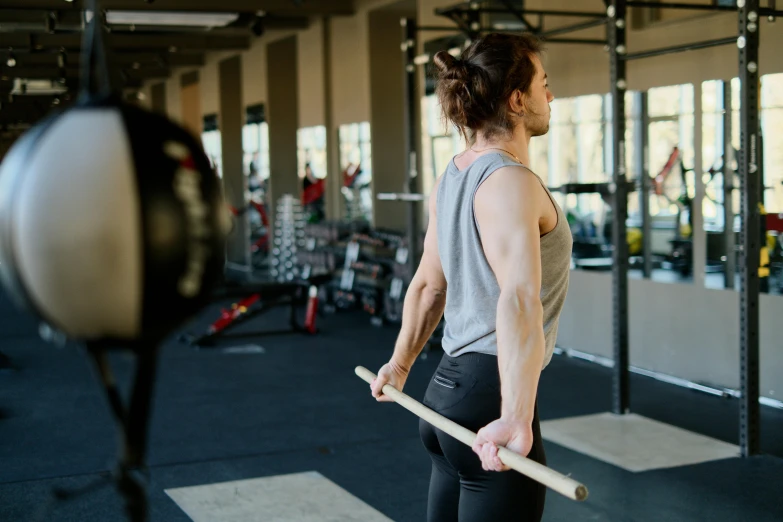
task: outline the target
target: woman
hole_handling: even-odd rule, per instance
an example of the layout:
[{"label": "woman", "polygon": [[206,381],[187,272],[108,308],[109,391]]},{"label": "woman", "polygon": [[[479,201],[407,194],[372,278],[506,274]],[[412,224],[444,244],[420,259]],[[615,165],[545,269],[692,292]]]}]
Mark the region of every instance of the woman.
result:
[{"label": "woman", "polygon": [[500,445],[545,464],[536,401],[539,376],[553,355],[559,316],[567,292],[572,242],[567,220],[543,182],[529,168],[529,139],[546,134],[549,128],[551,94],[540,58],[540,44],[530,36],[491,34],[474,41],[457,59],[442,51],[433,58],[438,71],[437,92],[445,117],[458,128],[469,146],[448,165],[429,198],[430,217],[422,259],[404,300],[402,327],[391,360],[380,369],[371,389],[378,401],[390,401],[380,390],[388,383],[402,390],[414,361],[444,314],[443,357],[422,401],[430,408],[479,434],[472,449],[422,421],[420,427],[422,440],[433,461],[427,514],[429,522],[539,521],[543,513],[546,488],[525,476],[508,470],[496,456]]}]

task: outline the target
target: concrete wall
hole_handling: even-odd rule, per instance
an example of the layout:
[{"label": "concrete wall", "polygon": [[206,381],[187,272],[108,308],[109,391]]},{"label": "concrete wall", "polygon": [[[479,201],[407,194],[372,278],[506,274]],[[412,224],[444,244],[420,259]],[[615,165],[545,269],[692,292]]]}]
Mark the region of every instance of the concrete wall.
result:
[{"label": "concrete wall", "polygon": [[[658,283],[646,280],[630,280],[629,285],[629,339],[631,365],[709,385],[738,389],[739,383],[739,295],[736,291],[707,289],[694,285]],[[561,320],[557,345],[566,349],[574,349],[612,359],[612,323],[611,274],[572,270],[570,288]],[[783,397],[783,354],[781,350],[779,322],[783,314],[783,296],[762,295],[760,309],[761,375],[761,394],[779,400]]]}]

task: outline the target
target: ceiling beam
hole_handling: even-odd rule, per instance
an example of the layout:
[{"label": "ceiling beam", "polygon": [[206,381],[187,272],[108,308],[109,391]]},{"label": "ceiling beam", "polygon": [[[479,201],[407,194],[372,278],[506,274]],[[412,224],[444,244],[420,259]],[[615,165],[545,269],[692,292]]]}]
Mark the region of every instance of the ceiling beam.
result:
[{"label": "ceiling beam", "polygon": [[[246,50],[250,48],[250,36],[230,36],[224,37],[207,34],[149,34],[137,33],[113,34],[104,35],[106,44],[114,50],[161,51],[168,50],[173,47],[179,52],[197,52],[241,50]],[[0,48],[24,51],[25,50],[65,49],[69,51],[77,50],[81,48],[82,35],[77,33],[67,34],[42,34],[0,33]]]},{"label": "ceiling beam", "polygon": [[[81,70],[77,67],[69,66],[63,70],[58,68],[39,66],[19,66],[11,68],[4,65],[0,64],[0,77],[31,79],[46,79],[57,80],[61,78],[80,78]],[[164,79],[170,77],[172,71],[167,67],[162,67],[150,67],[135,69],[131,67],[124,67],[119,69],[125,74],[127,78],[140,80],[153,79]]]},{"label": "ceiling beam", "polygon": [[68,10],[21,9],[0,9],[0,32],[30,31],[39,32],[48,32],[47,21],[51,16],[55,22],[53,26],[54,30],[62,30],[77,31],[82,29],[81,16],[80,11]]},{"label": "ceiling beam", "polygon": [[[112,49],[133,50],[142,50],[168,49],[174,46],[178,51],[187,52],[195,51],[200,52],[226,50],[245,50],[250,48],[250,36],[230,36],[224,37],[207,34],[161,34],[134,32],[136,33],[112,34],[106,35],[105,41]],[[41,34],[32,36],[34,45],[41,45],[45,48],[57,47],[55,48],[77,49],[81,47],[81,34]]]},{"label": "ceiling beam", "polygon": [[302,16],[282,16],[268,15],[263,17],[261,23],[266,30],[302,30],[307,29],[310,25],[310,21],[308,17]]},{"label": "ceiling beam", "polygon": [[[161,52],[157,53],[151,52],[144,53],[130,52],[121,52],[113,51],[111,57],[111,63],[131,67],[138,63],[142,69],[149,66],[160,67],[202,67],[205,63],[205,55],[196,53],[179,53]],[[15,57],[18,67],[41,66],[55,68],[59,67],[59,51],[45,52],[40,51],[29,53],[16,53]],[[81,62],[81,53],[72,51],[66,53],[66,66],[78,66]],[[11,53],[6,50],[0,50],[0,64],[4,64]]]},{"label": "ceiling beam", "polygon": [[[269,13],[284,15],[351,15],[355,13],[353,0],[302,0],[298,4],[292,0],[156,0],[152,3],[146,3],[141,0],[101,0],[100,4],[102,8],[109,10],[132,10],[171,11],[184,10],[194,12],[238,12],[262,10]],[[67,5],[63,0],[3,0],[3,7],[11,8],[64,9],[80,10],[84,8],[84,1],[76,0]]]}]

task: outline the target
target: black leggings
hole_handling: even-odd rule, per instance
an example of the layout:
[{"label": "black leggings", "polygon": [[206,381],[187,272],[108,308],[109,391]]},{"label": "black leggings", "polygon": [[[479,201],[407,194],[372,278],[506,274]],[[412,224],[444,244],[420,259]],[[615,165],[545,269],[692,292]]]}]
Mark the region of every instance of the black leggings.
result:
[{"label": "black leggings", "polygon": [[[499,472],[483,471],[479,457],[469,447],[422,420],[420,424],[421,439],[432,460],[432,472],[429,491],[427,521],[434,522],[536,522],[541,521],[545,500],[545,487],[515,471]],[[484,354],[470,353],[455,358],[444,355],[426,392],[423,403],[440,414],[475,432],[499,417],[501,410],[500,384],[497,357]],[[533,423],[534,444],[528,458],[546,465],[545,454],[539,426],[537,407]]]}]

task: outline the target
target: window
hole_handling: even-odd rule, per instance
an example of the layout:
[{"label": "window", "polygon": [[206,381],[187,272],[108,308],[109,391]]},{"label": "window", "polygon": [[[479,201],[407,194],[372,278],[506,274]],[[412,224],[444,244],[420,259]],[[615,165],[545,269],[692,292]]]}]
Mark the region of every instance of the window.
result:
[{"label": "window", "polygon": [[[662,215],[675,216],[679,213],[678,198],[686,194],[692,199],[695,195],[695,184],[693,179],[694,153],[693,141],[694,125],[694,99],[693,86],[689,84],[654,88],[648,90],[649,142],[649,175],[654,178],[661,174],[675,147],[679,149],[680,162],[685,169],[684,173],[676,165],[662,181],[662,195],[650,197],[650,212],[652,216]],[[682,212],[682,219],[688,219],[688,212]]]},{"label": "window", "polygon": [[203,147],[212,167],[218,176],[222,178],[222,154],[221,135],[218,126],[218,118],[215,113],[214,115],[205,115],[203,119],[202,142]]},{"label": "window", "polygon": [[306,165],[309,164],[315,178],[324,179],[327,174],[326,139],[326,128],[323,126],[315,126],[297,130],[298,162],[298,176],[304,179]]},{"label": "window", "polygon": [[[441,112],[441,108],[436,95],[431,95],[422,99],[421,109],[422,122],[422,188],[425,195],[430,194],[437,178],[443,174],[453,157],[465,149],[465,144],[455,127],[445,122]],[[427,206],[423,205],[426,213]]]},{"label": "window", "polygon": [[783,149],[780,145],[780,137],[783,133],[783,73],[765,75],[761,79],[761,120],[763,140],[763,166],[764,184],[767,188],[764,192],[764,203],[768,213],[783,213]]},{"label": "window", "polygon": [[[557,99],[551,103],[551,121],[548,141],[546,149],[557,152],[550,155],[545,174],[541,168],[543,144],[537,144],[530,149],[531,167],[552,187],[558,187],[566,183],[580,183],[603,182],[608,180],[605,149],[604,130],[606,123],[605,116],[604,99],[603,95],[588,95],[572,98]],[[566,199],[562,195],[555,193],[556,198],[564,209],[583,215],[604,211],[604,203],[599,194],[568,195]]]},{"label": "window", "polygon": [[[703,180],[705,188],[705,196],[702,203],[705,230],[722,230],[724,226],[723,205],[723,172],[722,168],[724,155],[723,94],[723,81],[708,81],[702,83],[702,150]],[[732,169],[736,169],[736,152],[739,148],[739,79],[735,78],[730,82],[732,119],[731,128],[732,136],[731,140],[732,148],[728,155],[732,165]],[[732,193],[732,207],[735,213],[739,212],[741,195],[738,189]],[[735,177],[734,184],[738,187],[739,180]]]},{"label": "window", "polygon": [[[761,79],[761,104],[760,115],[763,144],[763,174],[765,187],[763,201],[767,212],[783,213],[783,151],[777,138],[783,131],[783,73],[765,75]],[[723,146],[722,81],[707,81],[702,84],[703,108],[703,162],[705,170],[722,165]],[[704,177],[706,197],[703,203],[705,226],[713,225],[722,228],[723,224],[722,201],[722,173],[718,172],[711,178],[708,172]],[[733,169],[737,169],[737,152],[740,148],[740,106],[741,86],[738,78],[733,78],[731,82],[732,140],[733,149],[731,153]],[[741,202],[741,192],[734,189],[732,198],[734,212],[739,214]],[[739,187],[740,179],[735,177],[734,186]]]},{"label": "window", "polygon": [[269,162],[269,152],[268,125],[264,118],[264,114],[263,105],[257,105],[246,108],[246,123],[243,129],[243,167],[245,175],[250,176],[257,176],[257,181],[268,179],[270,175]]},{"label": "window", "polygon": [[[340,172],[356,176],[350,187],[344,185],[343,192],[346,199],[346,205],[349,219],[355,219],[360,217],[369,222],[372,220],[372,162],[370,126],[369,121],[343,125],[339,126]],[[360,169],[357,175],[355,169]]]}]

